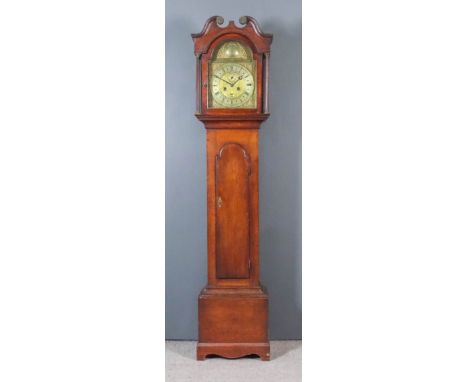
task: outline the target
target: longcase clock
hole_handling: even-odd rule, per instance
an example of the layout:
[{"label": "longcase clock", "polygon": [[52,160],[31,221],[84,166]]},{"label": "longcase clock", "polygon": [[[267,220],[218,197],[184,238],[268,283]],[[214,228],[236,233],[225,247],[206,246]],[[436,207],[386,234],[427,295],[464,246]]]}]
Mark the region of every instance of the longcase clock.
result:
[{"label": "longcase clock", "polygon": [[262,122],[268,118],[268,89],[269,53],[273,35],[263,33],[255,19],[248,16],[240,17],[240,27],[232,21],[223,27],[223,17],[215,16],[208,19],[200,33],[192,34],[196,59],[196,117],[203,122],[206,129],[207,157],[208,256],[208,283],[200,293],[198,301],[199,339],[197,346],[197,360],[204,360],[207,355],[217,355],[229,358],[236,358],[256,353],[263,360],[270,360],[270,348],[268,332],[268,294],[259,279],[259,211],[258,188],[258,131]]}]

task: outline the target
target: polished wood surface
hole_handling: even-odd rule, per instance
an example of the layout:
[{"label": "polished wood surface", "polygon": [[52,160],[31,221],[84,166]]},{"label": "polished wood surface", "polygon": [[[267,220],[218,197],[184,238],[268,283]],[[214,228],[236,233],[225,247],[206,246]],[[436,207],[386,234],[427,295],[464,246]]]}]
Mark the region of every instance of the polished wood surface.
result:
[{"label": "polished wood surface", "polygon": [[254,288],[236,288],[221,290],[208,288],[202,291],[199,298],[199,342],[197,348],[197,359],[202,360],[208,355],[213,354],[221,355],[228,358],[235,358],[253,354],[259,355],[262,360],[270,360],[270,347],[268,337],[268,296],[263,287]]},{"label": "polished wood surface", "polygon": [[250,200],[250,158],[246,150],[240,144],[229,142],[223,145],[216,156],[215,163],[216,234],[216,274],[218,278],[249,278],[250,260],[250,221],[251,217]]},{"label": "polished wood surface", "polygon": [[[207,129],[207,191],[208,223],[208,286],[213,287],[227,287],[231,286],[246,287],[259,286],[259,277],[258,234],[259,230],[258,207],[258,130],[234,129],[226,128],[222,129]],[[219,212],[228,214],[224,206],[218,207],[216,183],[216,164],[219,154],[224,147],[234,143],[248,155],[248,160],[238,158],[239,163],[248,164],[248,185],[249,195],[229,195],[224,187],[224,196],[232,206],[241,205],[248,209],[249,219],[247,226],[239,227],[228,223],[220,229],[218,225]],[[217,260],[225,254],[216,252],[220,249],[224,249],[219,245],[219,239],[223,240],[222,233],[229,234],[226,230],[227,227],[237,232],[232,232],[233,237],[238,236],[240,232],[244,235],[241,239],[242,243],[247,243],[249,249],[243,253],[229,251],[234,257],[231,261],[238,263],[245,259],[245,252],[248,252],[248,258],[251,262],[247,278],[225,278],[217,273]],[[231,219],[236,222],[244,221],[242,214],[246,212],[232,208],[232,214],[224,217],[227,220]],[[232,121],[225,121],[222,126],[228,126]],[[236,248],[241,247],[236,243],[234,243]],[[246,181],[244,173],[242,180]]]},{"label": "polished wood surface", "polygon": [[[206,127],[207,161],[208,257],[208,283],[200,293],[198,301],[199,339],[197,347],[197,359],[203,360],[209,355],[217,355],[229,358],[236,358],[256,353],[263,360],[270,360],[270,349],[268,333],[268,294],[260,282],[259,242],[258,157],[258,131],[262,122],[268,118],[268,99],[264,89],[268,89],[268,62],[272,36],[262,32],[254,19],[247,16],[241,18],[241,28],[231,21],[224,27],[220,26],[223,20],[218,15],[207,20],[201,33],[193,34],[196,61],[196,116]],[[249,47],[256,62],[257,100],[255,109],[240,108],[234,109],[208,108],[208,64],[218,46],[228,40],[239,40]]]}]

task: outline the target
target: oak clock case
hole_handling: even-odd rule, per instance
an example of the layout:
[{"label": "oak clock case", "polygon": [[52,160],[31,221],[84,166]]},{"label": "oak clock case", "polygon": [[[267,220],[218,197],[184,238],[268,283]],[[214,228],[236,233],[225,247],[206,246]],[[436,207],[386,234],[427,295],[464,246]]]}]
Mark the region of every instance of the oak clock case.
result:
[{"label": "oak clock case", "polygon": [[207,257],[208,279],[198,298],[198,331],[197,360],[204,360],[209,354],[230,358],[237,358],[256,353],[263,360],[270,360],[270,347],[268,331],[268,294],[260,282],[258,174],[258,131],[262,122],[268,118],[268,85],[269,57],[272,35],[263,33],[255,19],[249,16],[240,17],[240,27],[231,21],[224,27],[222,17],[214,16],[208,19],[200,33],[192,34],[196,59],[196,117],[203,123],[206,130],[207,160],[208,253]]}]

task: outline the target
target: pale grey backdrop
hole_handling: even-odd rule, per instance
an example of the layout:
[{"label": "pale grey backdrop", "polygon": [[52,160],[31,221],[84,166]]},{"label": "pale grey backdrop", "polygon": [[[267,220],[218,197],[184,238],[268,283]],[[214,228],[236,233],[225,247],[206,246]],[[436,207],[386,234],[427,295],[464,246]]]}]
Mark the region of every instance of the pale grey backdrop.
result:
[{"label": "pale grey backdrop", "polygon": [[270,298],[270,339],[301,339],[301,5],[300,1],[256,0],[217,1],[213,0],[166,0],[166,204],[166,312],[166,339],[197,339],[197,295],[206,283],[206,253],[207,247],[205,131],[202,124],[194,117],[195,105],[195,60],[190,34],[201,30],[207,18],[213,15],[223,16],[225,20],[238,20],[240,16],[249,15],[257,19],[263,31],[274,34],[271,50],[270,95],[270,118],[262,126],[260,133],[259,162],[260,170],[260,237],[261,281],[267,287]]}]

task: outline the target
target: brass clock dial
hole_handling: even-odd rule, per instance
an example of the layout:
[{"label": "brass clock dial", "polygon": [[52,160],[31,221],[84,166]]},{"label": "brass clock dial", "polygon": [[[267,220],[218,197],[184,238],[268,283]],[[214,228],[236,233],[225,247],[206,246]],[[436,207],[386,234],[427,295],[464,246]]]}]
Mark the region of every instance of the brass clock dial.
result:
[{"label": "brass clock dial", "polygon": [[255,85],[252,73],[245,67],[239,64],[228,64],[221,65],[212,75],[211,90],[213,99],[219,104],[225,107],[240,107],[248,102],[254,94]]},{"label": "brass clock dial", "polygon": [[220,46],[217,51],[214,58],[210,63],[209,70],[208,108],[256,108],[256,89],[255,62],[252,58],[252,53],[250,48],[237,41],[228,41]]}]

